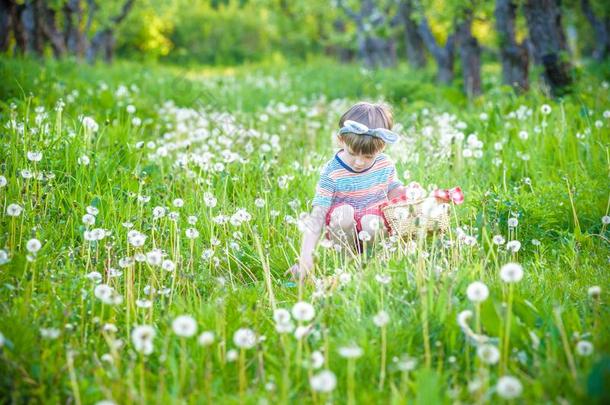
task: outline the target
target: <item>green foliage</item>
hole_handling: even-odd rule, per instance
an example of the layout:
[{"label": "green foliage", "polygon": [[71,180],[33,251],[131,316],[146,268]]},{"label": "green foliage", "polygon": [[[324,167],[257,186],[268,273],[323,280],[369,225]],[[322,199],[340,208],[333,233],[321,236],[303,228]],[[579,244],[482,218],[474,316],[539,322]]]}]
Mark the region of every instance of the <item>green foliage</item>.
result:
[{"label": "green foliage", "polygon": [[[287,62],[254,64],[235,68],[180,68],[120,61],[112,65],[85,66],[74,62],[0,58],[0,107],[0,173],[8,182],[0,191],[0,249],[9,253],[10,261],[0,265],[0,331],[5,339],[0,352],[0,395],[15,402],[91,403],[110,398],[119,403],[142,402],[268,403],[347,402],[350,376],[349,361],[337,354],[340,347],[356,342],[363,350],[362,357],[354,360],[354,392],[357,403],[414,402],[421,403],[500,402],[496,383],[504,373],[516,376],[524,386],[518,401],[534,403],[605,401],[610,348],[608,298],[608,229],[600,219],[608,213],[608,104],[607,68],[585,65],[573,93],[560,100],[547,100],[538,90],[520,96],[497,86],[498,66],[486,66],[490,90],[478,100],[467,101],[455,87],[430,86],[434,71],[413,72],[405,66],[377,71],[315,58],[302,65]],[[288,283],[284,271],[297,258],[301,235],[293,220],[309,209],[320,168],[334,153],[333,138],[339,117],[355,100],[388,100],[404,138],[387,150],[396,159],[399,178],[447,187],[461,185],[467,200],[455,209],[451,236],[428,241],[412,254],[404,243],[391,253],[379,245],[356,261],[319,246],[315,275],[336,287],[321,291],[309,283],[300,290]],[[314,303],[316,310],[310,335],[300,341],[276,332],[264,274],[267,261],[277,306],[289,309],[298,299]],[[510,324],[510,347],[504,365],[483,365],[474,344],[455,321],[462,310],[472,310],[471,328],[497,342]],[[239,393],[239,362],[226,361],[226,351],[234,348],[233,332],[247,326],[266,338],[245,353],[246,390]],[[332,394],[311,393],[309,355],[320,349],[338,380]],[[181,313],[194,316],[200,330],[214,331],[217,341],[210,347],[199,346],[195,337],[181,339],[172,331],[171,322]],[[180,265],[172,273],[139,261],[121,268],[120,259],[157,248]],[[156,331],[153,353],[146,357],[135,350],[131,334],[136,324],[152,324]],[[121,304],[108,306],[95,297],[91,271],[96,271],[124,298]],[[109,231],[103,241],[86,241],[83,217],[88,205],[98,209],[95,226]],[[498,277],[499,267],[510,260],[522,263],[526,276],[511,288]],[[223,170],[182,164],[172,146],[190,156],[206,156],[203,144]],[[477,279],[489,286],[489,298],[478,306],[467,299],[467,287]],[[443,132],[458,129],[466,139],[451,145],[451,153],[434,155]],[[250,222],[238,226],[215,223],[214,216],[231,215],[241,207],[253,215]],[[483,145],[481,158],[464,158],[468,135],[476,133]],[[382,308],[390,314],[385,345],[372,317]],[[126,235],[132,228],[148,235],[144,249],[128,245]],[[490,240],[495,234],[522,242],[519,252],[512,252]],[[28,255],[25,243],[35,236],[44,245],[35,258]],[[5,214],[7,203],[22,203],[25,212],[14,220]],[[575,345],[583,339],[594,344],[591,356],[579,356]],[[179,214],[175,220],[151,216],[157,205]],[[100,125],[97,133],[87,135],[81,116],[91,117]],[[23,169],[55,175],[44,181],[23,178]],[[455,232],[458,225],[476,241],[476,245],[461,244]],[[171,288],[173,298],[147,293],[147,286]],[[385,385],[378,389],[383,349],[387,355]],[[191,244],[184,232],[194,226],[201,235]],[[587,289],[595,284],[601,286],[600,298],[588,297]],[[43,159],[34,163],[26,155],[30,150],[41,150]],[[219,199],[212,209],[203,201],[209,191]],[[246,159],[228,163],[227,148]],[[49,329],[58,329],[58,337],[40,338]],[[511,322],[507,322],[507,301],[512,296]],[[510,230],[508,218],[519,218],[518,227]],[[210,248],[218,265],[202,256]],[[151,307],[139,307],[135,301],[151,299]],[[280,150],[264,148],[276,138]],[[282,176],[292,177],[285,188],[279,186]],[[377,280],[380,275],[392,276],[387,285]],[[262,256],[256,249],[255,238],[262,240]],[[234,134],[248,133],[250,145]],[[122,270],[122,276],[110,277],[111,269]],[[186,220],[191,214],[198,217],[194,225]],[[56,107],[61,98],[66,104],[61,112]],[[439,126],[438,121],[451,122],[450,128]],[[515,118],[516,110],[532,112]],[[552,111],[542,114],[543,103]]]}]

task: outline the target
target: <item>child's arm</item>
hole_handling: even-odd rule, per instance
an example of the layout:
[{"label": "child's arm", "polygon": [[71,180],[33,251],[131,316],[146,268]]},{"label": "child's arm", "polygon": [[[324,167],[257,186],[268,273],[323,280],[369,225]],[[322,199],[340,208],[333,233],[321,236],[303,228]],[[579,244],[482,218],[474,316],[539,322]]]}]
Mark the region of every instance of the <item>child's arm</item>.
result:
[{"label": "child's arm", "polygon": [[298,264],[293,266],[289,269],[293,276],[297,275],[302,278],[313,269],[313,253],[320,236],[322,230],[325,224],[326,216],[331,207],[335,188],[335,181],[329,176],[329,172],[325,169],[322,173],[316,187],[316,192],[312,204],[313,208],[311,213],[307,218],[302,221],[302,225],[303,239],[301,245],[300,255]]},{"label": "child's arm", "polygon": [[311,213],[307,218],[303,220],[302,225],[303,236],[298,264],[292,267],[289,271],[295,276],[297,275],[302,278],[307,275],[313,268],[313,253],[314,251],[325,223],[325,219],[329,208],[318,206],[314,206]]},{"label": "child's arm", "polygon": [[387,197],[389,201],[395,198],[403,196],[405,193],[406,188],[398,178],[396,174],[396,170],[394,165],[392,165],[392,171],[388,179],[388,192]]},{"label": "child's arm", "polygon": [[388,199],[391,200],[395,198],[403,196],[405,193],[406,187],[403,185],[399,185],[392,189],[388,194]]}]

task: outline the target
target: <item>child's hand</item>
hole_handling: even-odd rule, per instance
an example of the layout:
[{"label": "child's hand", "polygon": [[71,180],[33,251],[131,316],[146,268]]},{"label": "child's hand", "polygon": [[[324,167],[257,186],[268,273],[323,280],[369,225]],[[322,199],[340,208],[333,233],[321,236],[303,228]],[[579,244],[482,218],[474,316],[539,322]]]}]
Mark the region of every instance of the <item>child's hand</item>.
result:
[{"label": "child's hand", "polygon": [[302,280],[310,273],[313,268],[313,257],[309,256],[299,258],[299,263],[295,264],[288,269],[285,274],[290,274],[293,281],[294,280]]}]

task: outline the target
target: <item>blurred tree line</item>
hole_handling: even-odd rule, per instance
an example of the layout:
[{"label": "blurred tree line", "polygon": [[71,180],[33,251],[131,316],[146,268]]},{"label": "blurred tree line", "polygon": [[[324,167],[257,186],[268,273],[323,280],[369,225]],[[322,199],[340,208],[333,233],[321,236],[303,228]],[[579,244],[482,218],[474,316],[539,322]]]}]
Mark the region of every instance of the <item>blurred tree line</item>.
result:
[{"label": "blurred tree line", "polygon": [[580,54],[601,61],[610,55],[610,1],[606,0],[103,0],[0,0],[0,51],[13,54],[32,53],[41,56],[65,57],[69,55],[92,62],[101,57],[110,62],[116,53],[123,57],[183,64],[232,65],[263,60],[302,59],[323,54],[345,61],[361,61],[367,68],[390,67],[404,60],[416,69],[424,68],[433,60],[436,67],[438,83],[450,83],[460,71],[465,93],[472,97],[481,93],[481,59],[501,62],[504,82],[519,91],[528,90],[531,65],[541,66],[544,81],[553,93],[558,94],[568,88],[572,80],[572,59]]}]

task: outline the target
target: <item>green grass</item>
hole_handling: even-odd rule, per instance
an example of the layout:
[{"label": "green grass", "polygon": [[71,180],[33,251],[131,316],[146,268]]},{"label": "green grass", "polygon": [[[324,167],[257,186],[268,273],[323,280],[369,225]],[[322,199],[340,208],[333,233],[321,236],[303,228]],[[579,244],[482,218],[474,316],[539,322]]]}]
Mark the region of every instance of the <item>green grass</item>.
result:
[{"label": "green grass", "polygon": [[[594,66],[581,69],[574,93],[560,100],[547,100],[538,89],[519,97],[498,84],[497,66],[485,66],[485,97],[468,102],[458,88],[433,85],[434,71],[412,72],[406,67],[372,72],[319,59],[307,65],[255,65],[232,69],[184,69],[119,62],[112,66],[11,59],[0,58],[0,173],[8,183],[0,189],[0,246],[10,260],[0,266],[0,331],[5,339],[0,351],[0,394],[10,402],[132,402],[299,403],[349,402],[372,403],[499,402],[496,385],[501,375],[517,376],[524,389],[517,400],[530,403],[608,401],[610,349],[608,298],[609,230],[601,218],[609,214],[610,118],[602,116],[610,107],[607,71]],[[319,245],[316,258],[316,282],[293,287],[282,274],[295,261],[301,238],[295,220],[309,210],[320,167],[332,156],[338,118],[352,103],[362,99],[390,102],[404,140],[388,149],[403,180],[449,188],[459,184],[467,195],[464,205],[456,206],[452,231],[441,240],[429,240],[414,248],[400,240],[353,261]],[[315,313],[310,332],[303,340],[275,331],[272,306],[289,309],[299,300],[313,304]],[[468,327],[491,338],[502,354],[498,364],[486,365],[477,357],[477,347],[456,321],[464,309],[475,312]],[[248,327],[265,339],[228,361],[235,330]],[[138,353],[132,338],[135,325],[152,325],[156,331],[151,354]],[[310,378],[324,368],[336,374],[337,386],[330,395],[312,391]],[[123,268],[126,258],[136,259],[158,248],[177,265],[172,273],[138,259]],[[107,305],[94,295],[95,282],[86,276],[96,270],[122,301]],[[180,338],[172,330],[172,320],[184,313],[196,318],[198,329],[196,337]],[[525,272],[523,279],[510,287],[498,277],[502,264],[520,262]],[[466,297],[467,286],[478,279],[489,287],[489,298],[477,306]],[[462,157],[470,133],[482,142],[482,157]],[[128,223],[147,237],[143,247],[134,247],[127,241]],[[363,349],[362,357],[352,361],[340,357],[339,348],[353,344]],[[491,242],[495,234],[522,244],[516,253]],[[229,218],[242,208],[250,215],[240,224],[220,221],[221,214]],[[197,334],[213,330],[216,338],[210,347],[198,345]],[[179,214],[177,219],[152,217],[157,205]],[[313,351],[323,352],[324,366],[315,370],[308,359]],[[99,209],[94,226],[83,224],[88,205]],[[375,325],[372,318],[383,309],[391,319],[383,329]],[[592,342],[594,349],[589,357],[577,354],[578,341]],[[102,241],[85,240],[93,227],[108,231]],[[97,132],[87,131],[80,116],[92,117],[100,127]],[[19,217],[7,216],[7,207],[14,202],[24,209]],[[43,245],[36,254],[28,253],[26,245],[34,237]],[[477,241],[472,247],[458,237],[457,226]],[[521,119],[509,117],[520,108],[532,111]],[[43,152],[40,162],[27,160],[30,151]],[[587,295],[591,286],[601,286],[599,299]],[[215,195],[217,206],[206,206],[206,192]],[[200,236],[189,241],[185,231],[195,227]],[[391,275],[389,284],[379,283],[378,275]],[[517,228],[508,228],[511,217],[519,218]],[[66,104],[61,112],[54,109],[61,98]],[[24,179],[23,169],[34,173],[34,178]],[[545,103],[552,109],[548,116],[541,112]],[[444,142],[460,131],[465,137]],[[182,207],[172,205],[175,198],[183,199]],[[406,371],[408,358],[416,364]]]}]

